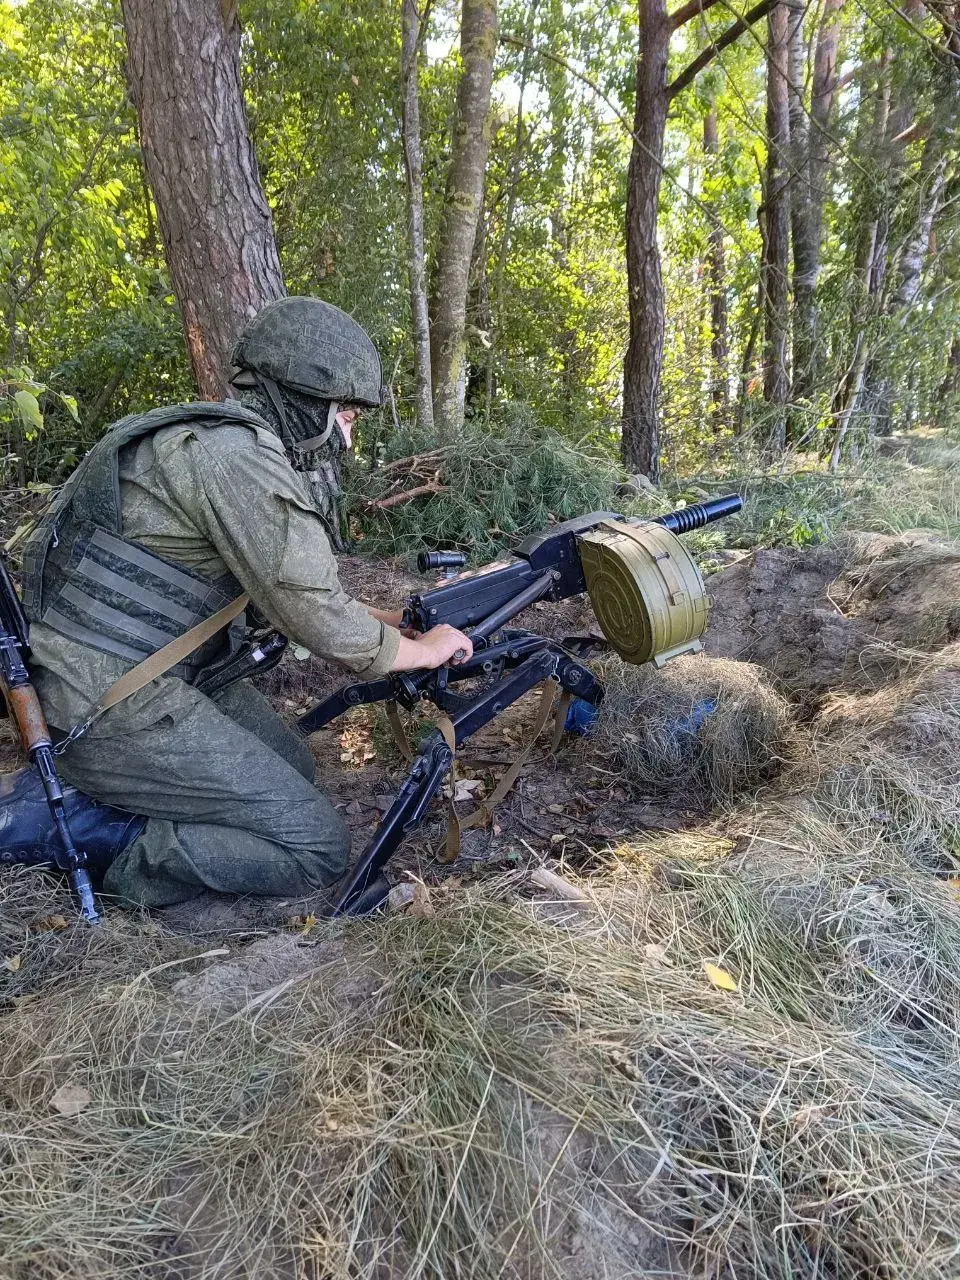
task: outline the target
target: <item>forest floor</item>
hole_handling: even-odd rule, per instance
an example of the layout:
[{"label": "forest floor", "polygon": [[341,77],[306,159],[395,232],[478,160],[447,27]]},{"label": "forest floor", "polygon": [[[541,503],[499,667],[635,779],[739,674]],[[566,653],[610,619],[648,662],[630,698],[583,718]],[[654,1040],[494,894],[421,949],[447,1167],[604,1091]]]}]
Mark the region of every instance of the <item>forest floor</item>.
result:
[{"label": "forest floor", "polygon": [[[546,734],[489,827],[466,832],[458,862],[439,859],[447,818],[439,805],[397,861],[411,903],[378,922],[327,923],[312,903],[206,898],[144,918],[111,908],[98,932],[70,924],[64,890],[40,874],[13,868],[0,878],[0,1021],[3,1037],[0,1275],[115,1277],[570,1277],[956,1276],[959,1255],[960,1119],[954,1115],[960,1068],[960,547],[937,527],[843,536],[821,545],[718,552],[705,657],[672,664],[683,690],[653,672],[638,691],[610,671],[621,714],[549,754]],[[319,779],[363,847],[404,772],[381,711],[362,708],[313,736]],[[487,792],[524,743],[537,706],[532,695],[466,745],[458,765],[463,792]],[[265,684],[281,714],[294,718],[343,679],[320,660],[289,657]],[[915,491],[928,469],[933,506],[957,526],[960,465],[920,438],[898,444]],[[360,598],[388,606],[423,584],[398,562],[356,557],[344,561],[343,580]],[[733,795],[710,790],[735,753],[758,747],[729,736],[747,725],[769,766]],[[589,605],[533,608],[521,621],[558,637],[590,628]],[[720,707],[695,742],[677,747],[676,724],[708,695]]]}]

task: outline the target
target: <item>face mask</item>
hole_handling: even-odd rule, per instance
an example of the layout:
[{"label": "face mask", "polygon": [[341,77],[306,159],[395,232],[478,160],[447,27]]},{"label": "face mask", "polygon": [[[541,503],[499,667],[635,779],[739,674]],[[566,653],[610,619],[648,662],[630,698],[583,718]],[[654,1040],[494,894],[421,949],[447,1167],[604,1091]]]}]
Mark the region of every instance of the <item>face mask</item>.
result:
[{"label": "face mask", "polygon": [[238,399],[267,420],[280,437],[292,465],[301,475],[315,507],[323,519],[334,550],[345,550],[340,509],[342,490],[338,461],[346,449],[345,437],[336,421],[339,405],[272,384],[237,389]]}]

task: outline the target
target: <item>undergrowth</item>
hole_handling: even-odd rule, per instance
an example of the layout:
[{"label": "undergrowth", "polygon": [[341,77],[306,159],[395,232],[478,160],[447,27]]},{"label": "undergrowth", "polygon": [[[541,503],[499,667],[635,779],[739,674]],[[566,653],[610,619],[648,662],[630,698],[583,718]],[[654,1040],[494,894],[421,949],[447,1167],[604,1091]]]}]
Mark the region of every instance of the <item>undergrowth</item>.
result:
[{"label": "undergrowth", "polygon": [[[440,447],[410,427],[390,436],[382,466],[371,471],[354,464],[346,476],[350,524],[361,550],[392,555],[437,548],[464,549],[473,563],[482,563],[552,522],[603,508],[638,515],[655,515],[723,493],[737,492],[745,499],[742,513],[687,537],[688,545],[704,554],[726,547],[805,546],[831,540],[847,530],[895,533],[919,528],[947,538],[960,537],[960,447],[931,432],[886,441],[887,449],[833,473],[814,457],[787,455],[777,467],[762,468],[748,459],[722,473],[682,478],[668,475],[659,491],[623,496],[624,469],[610,457],[578,445],[537,423],[523,405],[513,405],[502,420],[489,429],[468,421],[456,441]],[[425,484],[425,491],[410,500],[380,509],[375,504]],[[426,458],[412,473],[393,465],[408,457]]]},{"label": "undergrowth", "polygon": [[[535,423],[524,408],[516,405],[504,421],[489,430],[468,421],[455,443],[445,446],[409,479],[396,486],[397,472],[389,468],[392,461],[431,452],[436,443],[407,428],[391,436],[385,466],[371,472],[353,466],[346,478],[352,527],[361,534],[360,549],[383,554],[411,554],[423,549],[456,549],[465,551],[475,563],[491,559],[505,547],[514,545],[526,534],[545,528],[548,524],[596,510],[621,510],[625,502],[614,494],[623,473],[617,463],[584,445],[580,447]],[[369,505],[425,482],[437,484],[441,490],[380,510]],[[646,505],[654,512],[669,510],[669,501],[653,497]]]}]

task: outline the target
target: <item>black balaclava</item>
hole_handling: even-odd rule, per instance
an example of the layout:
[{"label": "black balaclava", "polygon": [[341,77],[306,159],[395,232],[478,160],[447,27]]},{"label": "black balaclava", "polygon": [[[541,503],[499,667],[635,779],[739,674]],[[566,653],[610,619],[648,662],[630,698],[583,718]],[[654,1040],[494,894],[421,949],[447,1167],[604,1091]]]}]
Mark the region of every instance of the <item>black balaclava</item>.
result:
[{"label": "black balaclava", "polygon": [[341,506],[342,492],[338,459],[347,450],[340,427],[333,421],[339,407],[334,403],[270,382],[269,390],[261,381],[257,386],[232,386],[234,397],[243,405],[264,418],[280,439],[294,468],[302,474],[310,495],[323,519],[335,550],[342,551],[345,547],[342,529]]}]

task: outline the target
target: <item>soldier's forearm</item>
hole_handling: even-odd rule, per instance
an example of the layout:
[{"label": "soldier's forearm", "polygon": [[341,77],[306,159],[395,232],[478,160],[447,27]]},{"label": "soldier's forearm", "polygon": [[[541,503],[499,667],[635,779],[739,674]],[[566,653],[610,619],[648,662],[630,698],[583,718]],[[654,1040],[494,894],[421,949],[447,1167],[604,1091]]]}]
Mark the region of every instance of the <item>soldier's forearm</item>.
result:
[{"label": "soldier's forearm", "polygon": [[400,630],[403,618],[403,610],[382,610],[366,605],[366,608],[371,617],[378,621]]}]

